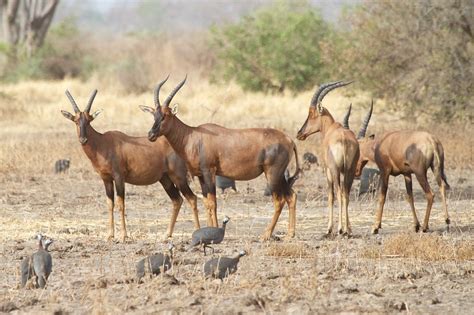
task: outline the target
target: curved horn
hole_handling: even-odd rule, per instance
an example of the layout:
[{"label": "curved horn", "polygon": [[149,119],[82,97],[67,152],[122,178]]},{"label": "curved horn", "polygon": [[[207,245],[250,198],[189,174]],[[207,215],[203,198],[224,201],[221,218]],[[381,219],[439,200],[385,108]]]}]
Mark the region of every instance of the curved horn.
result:
[{"label": "curved horn", "polygon": [[373,108],[373,101],[372,99],[371,105],[369,111],[366,116],[364,120],[360,130],[358,134],[357,139],[361,139],[365,137],[368,125],[372,114]]},{"label": "curved horn", "polygon": [[325,88],[320,94],[317,100],[318,108],[323,99],[330,91],[335,89],[341,87],[348,85],[354,82],[355,81],[342,82],[344,81],[339,81],[339,82],[330,86]]},{"label": "curved horn", "polygon": [[315,107],[317,106],[317,100],[319,96],[319,95],[324,89],[328,87],[339,83],[343,81],[333,81],[335,82],[331,82],[325,83],[319,86],[319,87],[315,92],[311,100],[310,105],[310,106]]},{"label": "curved horn", "polygon": [[75,113],[81,112],[80,111],[80,110],[74,99],[68,90],[66,90],[65,93],[72,105]]},{"label": "curved horn", "polygon": [[158,84],[155,90],[154,99],[155,103],[155,107],[158,108],[160,106],[161,106],[159,98],[159,92],[161,88],[168,79],[170,75],[168,73],[168,76],[162,81]]},{"label": "curved horn", "polygon": [[187,78],[187,74],[183,81],[178,84],[174,90],[173,90],[165,101],[163,105],[164,107],[168,107],[169,106],[172,99],[179,90],[184,84]]},{"label": "curved horn", "polygon": [[349,126],[349,119],[351,112],[352,104],[350,104],[345,115],[343,119],[343,127],[346,129],[350,129]]},{"label": "curved horn", "polygon": [[89,99],[89,101],[84,111],[85,112],[89,113],[93,102],[98,91],[97,90],[96,88],[92,93]]}]

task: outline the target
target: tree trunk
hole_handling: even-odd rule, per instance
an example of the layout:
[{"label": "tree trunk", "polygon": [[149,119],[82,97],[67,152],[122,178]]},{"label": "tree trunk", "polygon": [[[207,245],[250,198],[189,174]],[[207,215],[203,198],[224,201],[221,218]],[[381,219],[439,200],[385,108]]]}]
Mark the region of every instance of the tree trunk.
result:
[{"label": "tree trunk", "polygon": [[3,26],[4,36],[6,41],[14,51],[12,51],[15,55],[18,46],[23,44],[29,58],[44,42],[45,37],[50,25],[59,0],[0,0],[0,7],[2,11]]}]

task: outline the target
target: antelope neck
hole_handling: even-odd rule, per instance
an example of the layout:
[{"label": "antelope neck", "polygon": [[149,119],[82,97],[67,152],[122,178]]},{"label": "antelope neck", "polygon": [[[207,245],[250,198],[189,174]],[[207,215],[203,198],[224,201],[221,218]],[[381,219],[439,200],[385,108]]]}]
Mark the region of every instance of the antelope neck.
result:
[{"label": "antelope neck", "polygon": [[172,147],[180,156],[184,156],[184,151],[187,141],[188,136],[193,132],[193,127],[187,125],[174,115],[171,119],[171,125],[168,132],[163,134],[166,138]]},{"label": "antelope neck", "polygon": [[321,117],[321,132],[323,139],[326,135],[326,134],[334,123],[335,123],[335,121],[330,113],[326,110],[326,113],[322,116]]},{"label": "antelope neck", "polygon": [[102,135],[102,134],[98,132],[89,124],[86,128],[86,133],[87,141],[86,143],[82,145],[83,150],[90,160],[95,160],[97,153],[98,150],[100,150],[100,146],[98,146],[98,140]]}]

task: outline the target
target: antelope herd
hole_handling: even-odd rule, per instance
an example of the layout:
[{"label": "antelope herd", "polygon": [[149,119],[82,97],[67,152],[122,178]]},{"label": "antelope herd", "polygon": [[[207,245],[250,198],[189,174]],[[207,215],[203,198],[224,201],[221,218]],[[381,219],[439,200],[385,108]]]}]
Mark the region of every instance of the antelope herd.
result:
[{"label": "antelope herd", "polygon": [[[161,105],[159,97],[160,90],[169,77],[157,85],[154,95],[154,107],[140,106],[142,110],[153,115],[154,121],[147,137],[132,137],[118,131],[109,131],[101,135],[91,126],[91,122],[97,117],[100,111],[89,114],[97,91],[93,92],[84,111],[80,110],[71,94],[65,91],[74,110],[74,114],[62,110],[63,115],[75,123],[80,144],[104,183],[109,213],[109,239],[114,239],[114,184],[117,195],[117,206],[121,214],[122,242],[127,238],[125,218],[125,183],[136,185],[149,185],[159,181],[172,201],[173,209],[166,236],[170,238],[183,200],[180,193],[186,198],[192,208],[195,230],[200,228],[196,196],[189,188],[187,174],[199,179],[207,215],[207,226],[218,228],[216,192],[216,176],[223,176],[232,180],[251,180],[264,173],[272,194],[274,209],[273,217],[262,236],[263,241],[270,239],[285,203],[289,209],[288,237],[295,237],[297,194],[292,188],[301,171],[298,161],[297,147],[291,137],[281,131],[270,128],[231,129],[210,123],[192,127],[177,118],[177,108],[169,108],[173,98],[186,82],[186,78],[177,85]],[[449,187],[444,171],[444,151],[439,139],[426,132],[405,130],[388,132],[378,137],[364,137],[372,114],[373,102],[357,137],[349,128],[350,106],[342,125],[335,120],[327,108],[322,106],[323,99],[332,90],[348,85],[353,82],[338,81],[320,85],[311,100],[307,118],[295,137],[299,140],[304,140],[314,133],[321,132],[324,166],[327,181],[329,214],[327,234],[333,234],[333,214],[334,192],[337,196],[339,207],[338,233],[352,235],[349,219],[349,196],[354,178],[359,176],[368,161],[375,163],[380,170],[379,201],[372,233],[378,233],[381,226],[382,213],[388,187],[389,176],[404,175],[408,199],[413,214],[415,232],[420,229],[414,205],[412,186],[412,173],[416,176],[426,196],[427,206],[421,231],[426,232],[433,201],[433,194],[427,180],[427,170],[431,167],[440,188],[448,231],[450,222],[446,201],[446,191]],[[285,175],[293,157],[295,161],[294,175],[289,177]]]}]

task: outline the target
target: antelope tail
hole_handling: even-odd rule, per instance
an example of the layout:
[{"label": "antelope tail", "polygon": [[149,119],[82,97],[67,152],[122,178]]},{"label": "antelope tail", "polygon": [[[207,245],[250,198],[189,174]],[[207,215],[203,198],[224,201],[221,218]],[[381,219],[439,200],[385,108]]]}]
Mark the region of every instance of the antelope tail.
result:
[{"label": "antelope tail", "polygon": [[439,185],[441,182],[441,180],[445,183],[446,189],[450,190],[450,186],[447,181],[447,178],[444,171],[444,151],[442,145],[439,143],[434,143],[434,149],[433,172]]},{"label": "antelope tail", "polygon": [[296,145],[294,144],[293,150],[295,154],[296,169],[294,175],[288,178],[289,189],[290,187],[291,189],[294,183],[298,178],[301,171],[301,169],[299,165],[298,155]]}]

